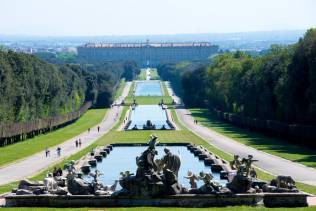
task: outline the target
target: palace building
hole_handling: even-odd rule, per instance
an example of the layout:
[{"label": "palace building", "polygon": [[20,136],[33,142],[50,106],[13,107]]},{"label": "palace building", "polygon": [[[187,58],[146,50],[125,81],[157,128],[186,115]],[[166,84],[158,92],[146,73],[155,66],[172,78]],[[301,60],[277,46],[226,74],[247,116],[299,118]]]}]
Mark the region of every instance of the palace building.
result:
[{"label": "palace building", "polygon": [[88,43],[84,45],[77,48],[78,52],[78,57],[81,59],[98,62],[99,61],[115,61],[132,60],[138,63],[140,67],[149,66],[154,67],[161,63],[174,62],[187,61],[202,60],[206,60],[211,55],[218,52],[218,46],[212,44],[208,42],[193,42],[171,43],[150,43],[149,43],[148,39],[146,43]]}]

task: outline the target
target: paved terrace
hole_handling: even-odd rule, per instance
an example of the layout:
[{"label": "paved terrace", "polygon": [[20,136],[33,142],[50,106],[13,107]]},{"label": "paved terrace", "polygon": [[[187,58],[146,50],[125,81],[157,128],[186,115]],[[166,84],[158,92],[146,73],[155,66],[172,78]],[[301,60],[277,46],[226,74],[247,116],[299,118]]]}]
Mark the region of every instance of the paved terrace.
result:
[{"label": "paved terrace", "polygon": [[[93,127],[89,133],[85,132],[71,139],[66,141],[59,145],[57,145],[61,147],[61,156],[57,156],[56,150],[57,146],[54,148],[50,148],[51,156],[47,158],[45,156],[45,151],[42,151],[24,159],[0,168],[0,185],[2,185],[23,179],[32,176],[45,169],[51,165],[57,163],[81,150],[90,145],[110,130],[118,121],[120,116],[123,109],[121,106],[114,106],[107,111],[106,115],[100,124]],[[128,94],[132,82],[127,82],[122,94],[115,102],[120,103]],[[82,144],[81,148],[75,148],[75,140],[81,138]],[[100,132],[97,131],[97,126],[100,126]]]}]

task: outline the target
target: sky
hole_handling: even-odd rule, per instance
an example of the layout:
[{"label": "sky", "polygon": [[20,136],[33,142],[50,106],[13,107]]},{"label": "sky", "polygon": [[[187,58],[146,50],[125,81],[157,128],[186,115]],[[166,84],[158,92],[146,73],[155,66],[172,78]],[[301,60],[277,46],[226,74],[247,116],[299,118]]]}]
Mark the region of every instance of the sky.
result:
[{"label": "sky", "polygon": [[306,29],[312,27],[316,27],[316,0],[0,0],[0,34],[11,35],[78,36],[123,35],[179,34],[240,32],[257,31],[288,30]]}]

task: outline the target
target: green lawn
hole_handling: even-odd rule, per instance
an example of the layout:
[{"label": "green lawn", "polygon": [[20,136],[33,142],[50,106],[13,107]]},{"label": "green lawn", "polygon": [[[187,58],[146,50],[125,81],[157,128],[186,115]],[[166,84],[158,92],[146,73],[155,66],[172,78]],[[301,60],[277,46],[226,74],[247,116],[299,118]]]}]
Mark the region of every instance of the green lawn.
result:
[{"label": "green lawn", "polygon": [[160,78],[160,76],[159,76],[156,68],[151,68],[150,73],[151,71],[151,80],[159,80]]},{"label": "green lawn", "polygon": [[142,68],[144,69],[141,69],[140,73],[137,77],[137,80],[146,80],[146,68]]},{"label": "green lawn", "polygon": [[310,167],[316,168],[316,150],[311,148],[305,147],[290,143],[284,140],[262,134],[263,133],[252,132],[248,130],[240,128],[224,122],[220,120],[213,115],[206,109],[190,109],[193,116],[203,125],[210,128],[239,142],[265,152],[297,162]]},{"label": "green lawn", "polygon": [[116,92],[115,91],[114,99],[116,99],[120,96],[122,95],[124,88],[126,84],[125,78],[121,79],[119,86]]},{"label": "green lawn", "polygon": [[[135,96],[136,102],[137,104],[142,105],[147,105],[156,104],[160,103],[163,98],[164,103],[170,105],[172,104],[172,98],[169,96],[137,96],[136,98]],[[133,99],[135,98],[128,96],[130,97],[126,97],[125,102],[126,105],[131,105],[133,103]]]},{"label": "green lawn", "polygon": [[170,96],[167,89],[166,82],[167,81],[162,81],[162,84],[164,95],[169,96]]},{"label": "green lawn", "polygon": [[62,143],[67,140],[85,131],[89,128],[95,125],[100,122],[104,117],[107,109],[90,109],[79,119],[74,123],[65,127],[44,135],[37,136],[33,138],[4,147],[0,147],[0,166],[3,166],[15,161],[26,157],[43,150],[47,147],[52,147]]}]

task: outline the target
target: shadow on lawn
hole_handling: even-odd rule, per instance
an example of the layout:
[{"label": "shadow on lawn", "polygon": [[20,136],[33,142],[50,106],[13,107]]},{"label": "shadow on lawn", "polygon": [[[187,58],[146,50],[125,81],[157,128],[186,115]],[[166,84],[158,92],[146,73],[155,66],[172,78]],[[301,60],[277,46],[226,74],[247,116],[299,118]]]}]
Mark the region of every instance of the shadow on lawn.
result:
[{"label": "shadow on lawn", "polygon": [[240,142],[253,147],[260,150],[273,152],[278,155],[292,160],[293,161],[304,163],[305,165],[316,168],[316,149],[311,149],[306,147],[291,143],[287,140],[274,137],[272,135],[264,134],[257,132],[250,131],[246,129],[238,127],[220,120],[214,115],[206,109],[191,109],[192,116],[196,118],[203,126],[209,127]]}]

